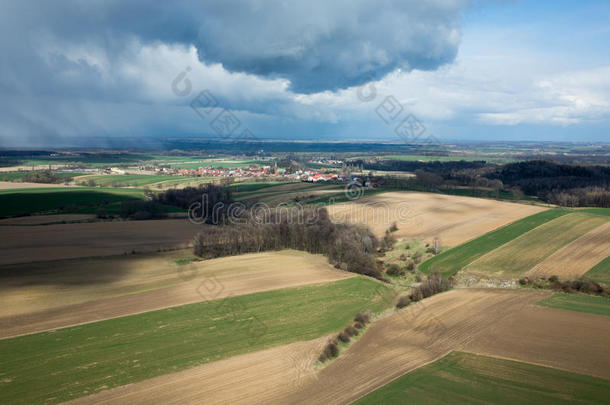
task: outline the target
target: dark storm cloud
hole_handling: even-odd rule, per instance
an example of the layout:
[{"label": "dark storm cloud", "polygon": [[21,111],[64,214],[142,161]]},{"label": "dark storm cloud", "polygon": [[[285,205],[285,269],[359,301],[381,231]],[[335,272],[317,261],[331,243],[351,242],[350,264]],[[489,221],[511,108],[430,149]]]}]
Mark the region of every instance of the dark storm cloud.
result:
[{"label": "dark storm cloud", "polygon": [[[289,79],[295,92],[309,93],[358,85],[374,77],[378,78],[395,69],[433,69],[454,59],[458,47],[460,14],[466,1],[455,0],[409,1],[320,0],[306,1],[264,0],[184,1],[164,2],[136,1],[61,0],[52,2],[4,2],[2,8],[4,31],[14,43],[23,40],[23,34],[50,33],[53,38],[70,42],[94,43],[102,45],[111,59],[123,50],[125,38],[134,37],[141,41],[194,44],[202,61],[222,63],[225,69],[268,77],[280,77]],[[3,43],[16,52],[14,44],[7,44],[6,36]]]},{"label": "dark storm cloud", "polygon": [[[138,0],[66,0],[44,1],[1,0],[0,8],[0,146],[29,143],[60,136],[82,136],[117,133],[140,134],[150,129],[152,123],[165,124],[175,117],[174,109],[145,106],[168,101],[149,96],[168,86],[162,77],[151,90],[149,81],[137,79],[150,73],[145,65],[135,65],[136,72],[125,72],[125,66],[143,46],[177,45],[196,46],[198,58],[208,66],[219,62],[227,71],[245,73],[268,79],[289,79],[289,90],[299,94],[346,88],[382,77],[395,69],[434,69],[455,57],[459,40],[460,13],[466,6],[466,0],[405,0],[401,1],[325,0],[295,1],[277,0],[160,1]],[[246,89],[242,87],[243,101],[236,95],[227,107],[272,116],[274,111],[291,111],[291,107],[281,103],[292,96],[287,92],[276,104],[270,98],[265,102],[255,94],[262,89]],[[186,113],[184,120],[175,122],[176,132],[183,131],[182,123],[194,114]],[[306,112],[297,112],[295,116],[307,116]]]}]

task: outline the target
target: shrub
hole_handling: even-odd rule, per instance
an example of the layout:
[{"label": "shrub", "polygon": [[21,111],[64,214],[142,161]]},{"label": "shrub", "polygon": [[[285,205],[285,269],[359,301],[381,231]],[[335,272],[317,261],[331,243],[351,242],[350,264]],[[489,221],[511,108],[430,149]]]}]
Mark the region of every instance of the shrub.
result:
[{"label": "shrub", "polygon": [[403,269],[397,264],[394,263],[389,265],[386,271],[387,274],[393,276],[403,276],[405,273]]},{"label": "shrub", "polygon": [[347,334],[344,332],[340,332],[337,337],[339,341],[344,342],[342,343],[347,343],[350,341],[351,337]]},{"label": "shrub", "polygon": [[398,301],[396,305],[397,308],[403,308],[407,306],[411,303],[411,299],[407,296],[401,296]]},{"label": "shrub", "polygon": [[399,258],[401,261],[406,261],[407,259],[406,255],[405,254],[401,254]]},{"label": "shrub", "polygon": [[354,328],[359,329],[363,329],[365,325],[363,323],[359,322],[355,322],[354,324]]},{"label": "shrub", "polygon": [[[416,301],[448,290],[452,288],[452,279],[444,277],[440,273],[436,272],[427,277],[427,279],[419,286],[415,288],[411,295],[411,300]],[[418,298],[414,299],[413,297]]]},{"label": "shrub", "polygon": [[360,331],[353,326],[349,326],[345,328],[344,333],[348,335],[349,336],[358,336]]},{"label": "shrub", "polygon": [[414,253],[412,259],[413,257],[413,261],[417,264],[421,261],[422,255],[423,254],[419,251],[418,251]]},{"label": "shrub", "polygon": [[319,357],[319,361],[323,362],[330,359],[334,358],[338,356],[339,352],[338,346],[336,341],[330,341],[325,347],[322,353]]},{"label": "shrub", "polygon": [[411,260],[409,260],[406,265],[407,270],[411,271],[411,272],[415,270],[415,263]]},{"label": "shrub", "polygon": [[390,227],[389,230],[390,232],[394,232],[398,230],[397,223],[395,222],[393,222]]},{"label": "shrub", "polygon": [[365,325],[370,322],[370,313],[366,312],[360,312],[355,316],[354,320],[355,322],[359,322]]},{"label": "shrub", "polygon": [[528,285],[530,281],[528,277],[523,277],[519,279],[519,284],[523,286]]},{"label": "shrub", "polygon": [[553,275],[549,277],[548,280],[549,281],[553,283],[558,281],[559,280],[558,276],[554,275]]}]

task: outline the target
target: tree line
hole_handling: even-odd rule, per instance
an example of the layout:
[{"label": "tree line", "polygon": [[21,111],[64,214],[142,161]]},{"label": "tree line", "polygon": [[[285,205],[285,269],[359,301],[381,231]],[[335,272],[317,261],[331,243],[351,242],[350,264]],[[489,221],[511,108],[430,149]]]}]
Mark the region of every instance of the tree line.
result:
[{"label": "tree line", "polygon": [[284,249],[292,249],[306,251],[310,253],[326,255],[330,263],[347,271],[383,279],[381,270],[377,267],[375,256],[379,243],[376,237],[365,226],[346,224],[335,224],[330,220],[327,210],[322,206],[312,208],[290,208],[257,210],[248,210],[238,219],[239,223],[228,223],[223,225],[207,227],[204,232],[197,234],[194,240],[194,253],[198,256],[209,258]]}]

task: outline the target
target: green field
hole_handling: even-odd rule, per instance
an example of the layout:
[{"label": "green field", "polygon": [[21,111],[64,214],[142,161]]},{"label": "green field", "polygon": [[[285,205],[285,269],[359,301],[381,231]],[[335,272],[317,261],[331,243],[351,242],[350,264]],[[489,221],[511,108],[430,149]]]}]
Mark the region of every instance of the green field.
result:
[{"label": "green field", "polygon": [[251,182],[235,183],[228,186],[229,189],[234,193],[241,193],[257,191],[263,189],[280,185],[290,184],[294,182],[282,182],[272,181],[270,182]]},{"label": "green field", "polygon": [[[117,175],[96,175],[88,176],[77,179],[79,183],[83,182],[94,181],[96,185],[106,187],[123,187],[130,186],[137,187],[170,180],[176,180],[176,176],[150,175],[131,175],[125,174],[123,175],[119,174]],[[184,181],[185,177],[179,177],[180,180]]]},{"label": "green field", "polygon": [[216,168],[225,168],[230,169],[243,167],[247,167],[251,165],[271,165],[272,161],[246,160],[228,160],[209,159],[203,160],[191,159],[190,161],[182,163],[170,163],[170,167],[174,169],[197,169],[200,167],[205,167],[210,166]]},{"label": "green field", "polygon": [[4,217],[45,212],[58,212],[67,213],[85,209],[89,211],[99,206],[133,200],[141,200],[146,198],[142,191],[137,189],[125,189],[78,187],[51,187],[45,188],[0,190],[0,217]]},{"label": "green field", "polygon": [[[27,171],[20,171],[16,172],[4,172],[0,173],[0,181],[22,181],[25,176],[35,172]],[[83,175],[85,173],[63,172],[53,172],[56,176],[60,178],[64,181],[69,181],[74,177]]]},{"label": "green field", "polygon": [[383,284],[360,277],[345,280],[311,286],[284,289],[192,304],[43,333],[24,336],[0,341],[0,380],[2,384],[0,403],[55,403],[221,359],[278,345],[316,338],[344,328],[359,310],[381,311],[388,301],[379,297],[389,291]]},{"label": "green field", "polygon": [[541,225],[492,251],[466,266],[464,270],[470,273],[485,274],[490,273],[508,275],[519,275],[529,270],[560,248],[607,221],[606,217],[584,213],[574,212]]},{"label": "green field", "polygon": [[77,183],[86,183],[90,180],[94,181],[96,186],[113,187],[133,187],[152,186],[153,190],[157,185],[161,188],[168,188],[169,186],[176,185],[186,184],[195,186],[199,184],[211,182],[216,179],[209,177],[175,176],[163,175],[122,175],[96,175],[88,176],[77,179]]},{"label": "green field", "polygon": [[368,156],[362,156],[348,159],[351,160],[376,158],[382,160],[416,161],[430,162],[437,161],[443,162],[462,161],[486,161],[492,163],[508,163],[517,161],[516,159],[492,156],[485,155],[477,156],[445,156],[423,155],[370,155]]},{"label": "green field", "polygon": [[478,258],[529,231],[547,222],[572,212],[564,209],[550,209],[519,220],[461,245],[446,251],[426,261],[419,266],[419,270],[427,274],[437,271],[446,276],[453,275],[466,266]]},{"label": "green field", "polygon": [[529,404],[535,405],[548,404],[598,404],[607,403],[610,396],[610,381],[594,377],[526,363],[460,352],[452,352],[443,358],[407,374],[353,403],[358,405],[371,404]]},{"label": "green field", "polygon": [[557,293],[549,297],[544,299],[537,303],[538,305],[546,307],[589,313],[600,315],[610,316],[610,298],[596,296],[576,294]]},{"label": "green field", "polygon": [[585,276],[590,279],[601,283],[610,284],[610,256],[603,260],[587,272]]},{"label": "green field", "polygon": [[610,216],[610,208],[585,208],[581,209],[576,209],[580,212],[585,212],[598,215],[606,216]]}]

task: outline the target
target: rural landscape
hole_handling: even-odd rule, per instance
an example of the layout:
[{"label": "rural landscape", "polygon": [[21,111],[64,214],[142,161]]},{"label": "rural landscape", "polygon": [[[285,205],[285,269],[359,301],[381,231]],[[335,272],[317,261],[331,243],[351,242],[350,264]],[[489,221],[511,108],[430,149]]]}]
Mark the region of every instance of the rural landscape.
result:
[{"label": "rural landscape", "polygon": [[[0,5],[1,31],[29,39],[19,46],[0,40],[7,62],[0,62],[0,224],[0,404],[608,404],[610,400],[610,165],[608,77],[593,55],[599,51],[581,19],[607,38],[607,26],[596,17],[610,14],[604,2],[585,1],[578,12],[567,2],[410,2],[312,2],[311,10],[289,2],[190,2],[162,3],[60,0],[54,6],[15,1]],[[537,95],[520,104],[514,97],[543,64],[496,77],[489,73],[508,63],[494,51],[511,39],[504,52],[542,61],[535,33],[558,34],[559,21],[582,29],[570,40],[592,61],[537,83]],[[564,44],[544,43],[545,48],[563,58]],[[518,35],[509,34],[523,19],[532,18]],[[554,21],[553,28],[541,23],[542,15]]]}]

